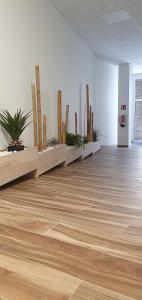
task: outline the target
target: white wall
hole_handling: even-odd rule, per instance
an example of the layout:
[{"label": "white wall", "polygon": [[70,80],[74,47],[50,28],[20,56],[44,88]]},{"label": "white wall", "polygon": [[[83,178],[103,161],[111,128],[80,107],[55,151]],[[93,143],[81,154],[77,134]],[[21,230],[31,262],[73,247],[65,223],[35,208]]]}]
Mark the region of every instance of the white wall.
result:
[{"label": "white wall", "polygon": [[142,64],[133,64],[132,69],[132,73],[135,74],[141,74],[142,72]]},{"label": "white wall", "polygon": [[103,145],[116,145],[117,143],[117,137],[118,115],[118,66],[111,64],[107,62],[98,60],[97,65],[97,96],[96,117],[96,128],[98,128],[102,137],[102,141]]},{"label": "white wall", "polygon": [[[92,53],[65,21],[48,0],[0,0],[0,64],[0,109],[6,108],[13,114],[18,106],[27,111],[31,111],[31,92],[30,87],[31,81],[34,81],[34,65],[39,63],[41,72],[41,87],[43,107],[44,112],[47,112],[48,122],[48,137],[57,136],[57,89],[63,89],[63,103],[71,105],[70,118],[70,131],[74,130],[74,111],[80,112],[80,85],[85,86],[86,83],[90,84],[91,98],[94,104],[96,94],[95,81],[95,59]],[[32,144],[33,135],[31,126],[25,133],[23,138],[25,144]],[[105,102],[105,108],[111,110],[112,98],[108,104],[100,90],[100,105]],[[6,143],[0,131],[0,144]],[[113,84],[108,88],[112,96],[112,89],[116,90]],[[108,135],[108,131],[114,122],[112,120],[105,135]],[[105,73],[108,77],[109,68],[106,64],[106,69]],[[110,141],[115,139],[112,130]],[[116,76],[115,68],[112,75]],[[98,124],[102,124],[103,117]],[[114,102],[116,101],[114,96]]]},{"label": "white wall", "polygon": [[132,66],[130,63],[129,73],[130,71],[129,76],[129,146],[131,146],[132,141],[133,143],[134,137],[134,129],[135,113],[135,105],[133,91],[134,93],[134,78],[133,78],[134,76],[132,72]]}]

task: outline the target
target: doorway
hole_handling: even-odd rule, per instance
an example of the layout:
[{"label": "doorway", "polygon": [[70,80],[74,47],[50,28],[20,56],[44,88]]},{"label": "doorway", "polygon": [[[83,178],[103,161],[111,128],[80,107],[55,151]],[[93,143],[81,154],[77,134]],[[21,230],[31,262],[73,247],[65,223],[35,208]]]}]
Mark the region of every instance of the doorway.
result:
[{"label": "doorway", "polygon": [[139,143],[141,144],[142,142],[142,74],[138,74],[140,75],[136,77],[138,78],[135,78],[135,95],[134,99],[135,103],[134,104],[135,108],[134,121],[134,142]]}]

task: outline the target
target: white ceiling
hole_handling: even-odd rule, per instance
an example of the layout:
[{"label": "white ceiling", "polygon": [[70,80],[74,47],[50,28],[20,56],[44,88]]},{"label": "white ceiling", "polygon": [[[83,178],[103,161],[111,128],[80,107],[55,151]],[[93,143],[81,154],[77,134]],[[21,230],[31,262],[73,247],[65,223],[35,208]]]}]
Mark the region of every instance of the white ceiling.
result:
[{"label": "white ceiling", "polygon": [[126,62],[133,62],[142,63],[142,0],[50,0],[52,3],[65,18],[72,27],[78,34],[83,41],[95,52],[95,54],[101,57],[117,63]]}]

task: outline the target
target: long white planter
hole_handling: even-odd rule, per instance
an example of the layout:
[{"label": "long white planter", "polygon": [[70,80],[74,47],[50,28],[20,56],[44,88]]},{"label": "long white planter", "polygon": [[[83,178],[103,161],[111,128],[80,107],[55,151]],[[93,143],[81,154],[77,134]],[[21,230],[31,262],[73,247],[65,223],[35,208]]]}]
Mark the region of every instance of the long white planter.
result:
[{"label": "long white planter", "polygon": [[39,176],[50,170],[59,165],[63,163],[65,163],[66,159],[66,145],[58,145],[54,147],[48,147],[45,151],[38,153],[38,161],[37,172],[37,176]]},{"label": "long white planter", "polygon": [[71,147],[67,147],[66,150],[66,157],[65,166],[69,165],[70,164],[78,159],[80,159],[82,156],[82,149],[81,147],[69,146]]},{"label": "long white planter", "polygon": [[99,141],[97,141],[93,143],[93,154],[94,154],[100,150],[101,148],[101,142]]},{"label": "long white planter", "polygon": [[93,142],[89,142],[87,145],[86,143],[82,149],[82,159],[84,159],[89,156],[93,154]]},{"label": "long white planter", "polygon": [[33,171],[36,171],[37,167],[37,150],[35,149],[28,149],[30,148],[26,149],[26,150],[14,153],[1,153],[0,158],[0,186],[2,186],[16,179]]}]

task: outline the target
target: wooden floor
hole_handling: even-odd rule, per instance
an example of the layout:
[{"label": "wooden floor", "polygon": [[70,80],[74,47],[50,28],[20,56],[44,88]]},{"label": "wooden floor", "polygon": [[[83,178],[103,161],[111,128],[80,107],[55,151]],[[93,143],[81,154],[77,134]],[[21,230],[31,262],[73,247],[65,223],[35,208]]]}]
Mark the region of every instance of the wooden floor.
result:
[{"label": "wooden floor", "polygon": [[14,185],[0,191],[0,300],[114,300],[123,300],[142,299],[142,148],[137,147],[130,150],[126,149],[106,148],[93,157],[81,162],[77,162],[66,168],[60,168],[35,180],[31,179]]}]

